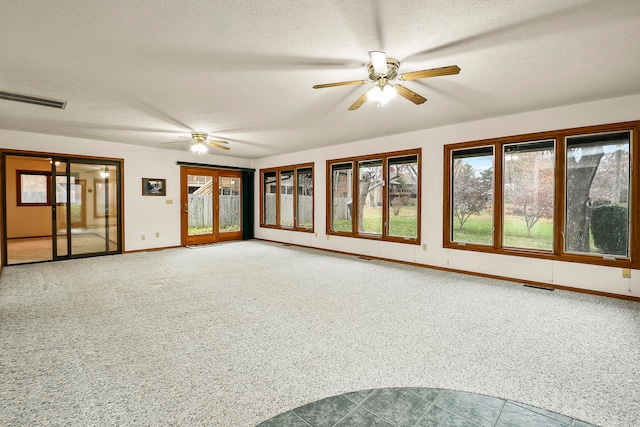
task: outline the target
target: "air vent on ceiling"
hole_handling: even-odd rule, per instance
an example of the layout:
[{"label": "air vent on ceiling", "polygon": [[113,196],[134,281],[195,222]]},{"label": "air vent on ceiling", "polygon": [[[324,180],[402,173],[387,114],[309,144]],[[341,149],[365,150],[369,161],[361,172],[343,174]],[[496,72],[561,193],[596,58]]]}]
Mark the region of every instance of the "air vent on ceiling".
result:
[{"label": "air vent on ceiling", "polygon": [[64,109],[66,105],[66,101],[62,101],[53,99],[39,97],[27,95],[8,92],[0,91],[0,99],[27,103],[31,104],[44,106],[61,109]]}]

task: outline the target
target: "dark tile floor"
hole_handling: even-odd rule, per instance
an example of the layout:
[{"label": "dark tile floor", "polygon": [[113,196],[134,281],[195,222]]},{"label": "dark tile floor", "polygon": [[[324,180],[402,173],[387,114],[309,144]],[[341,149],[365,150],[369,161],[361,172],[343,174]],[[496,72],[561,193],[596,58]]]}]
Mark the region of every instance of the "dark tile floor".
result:
[{"label": "dark tile floor", "polygon": [[526,427],[593,427],[593,425],[560,414],[502,399],[473,393],[431,388],[388,388],[353,392],[310,403],[279,415],[258,425],[258,427],[358,427],[370,426],[391,427]]}]

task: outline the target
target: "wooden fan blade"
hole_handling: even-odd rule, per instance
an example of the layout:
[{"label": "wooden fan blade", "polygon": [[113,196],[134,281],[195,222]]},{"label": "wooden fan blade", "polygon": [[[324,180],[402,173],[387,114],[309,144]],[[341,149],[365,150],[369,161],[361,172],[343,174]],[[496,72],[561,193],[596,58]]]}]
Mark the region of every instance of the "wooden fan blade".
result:
[{"label": "wooden fan blade", "polygon": [[349,81],[332,83],[315,85],[313,88],[316,89],[332,87],[340,86],[353,85],[365,84],[368,83],[368,80],[358,80],[354,81]]},{"label": "wooden fan blade", "polygon": [[417,71],[401,74],[398,78],[405,81],[431,77],[443,76],[457,74],[461,71],[459,67],[454,65],[455,66],[450,66],[438,68]]},{"label": "wooden fan blade", "polygon": [[214,142],[208,141],[206,144],[213,147],[225,150],[230,150],[230,147],[223,145],[221,145],[216,142]]},{"label": "wooden fan blade", "polygon": [[394,87],[399,95],[407,99],[417,105],[424,103],[427,99],[418,94],[402,85],[396,84]]},{"label": "wooden fan blade", "polygon": [[184,143],[189,141],[170,141],[168,142],[161,142],[160,145],[171,144],[180,143]]},{"label": "wooden fan blade", "polygon": [[368,91],[362,94],[348,109],[352,111],[356,110],[362,106],[364,102],[368,99]]},{"label": "wooden fan blade", "polygon": [[209,142],[219,144],[229,144],[229,142],[223,140],[209,139],[205,142]]}]

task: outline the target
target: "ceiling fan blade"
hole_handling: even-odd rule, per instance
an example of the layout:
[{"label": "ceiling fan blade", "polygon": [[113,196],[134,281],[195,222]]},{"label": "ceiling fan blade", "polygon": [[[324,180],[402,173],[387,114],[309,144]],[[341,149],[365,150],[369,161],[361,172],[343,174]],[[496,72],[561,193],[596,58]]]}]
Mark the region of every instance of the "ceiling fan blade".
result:
[{"label": "ceiling fan blade", "polygon": [[368,80],[358,80],[354,81],[349,81],[332,83],[315,85],[313,88],[316,89],[332,87],[340,86],[353,85],[365,84],[369,82]]},{"label": "ceiling fan blade", "polygon": [[369,54],[371,61],[371,63],[377,75],[384,76],[388,74],[388,69],[386,53],[381,51],[370,51]]},{"label": "ceiling fan blade", "polygon": [[222,145],[216,142],[208,141],[206,144],[213,147],[225,150],[230,150],[230,147],[226,146],[227,145]]},{"label": "ceiling fan blade", "polygon": [[209,139],[205,142],[219,144],[229,144],[229,142],[223,140]]},{"label": "ceiling fan blade", "polygon": [[454,65],[455,66],[450,66],[438,68],[417,71],[401,74],[398,78],[405,81],[431,77],[443,76],[457,74],[461,71],[459,67]]},{"label": "ceiling fan blade", "polygon": [[417,105],[424,103],[427,99],[418,94],[402,85],[397,84],[393,87],[395,87],[398,94],[403,97],[407,99]]},{"label": "ceiling fan blade", "polygon": [[167,142],[161,142],[160,145],[171,144],[181,143],[190,142],[188,141],[169,141]]},{"label": "ceiling fan blade", "polygon": [[368,91],[365,91],[348,109],[352,111],[356,110],[362,106],[364,102],[368,99]]}]

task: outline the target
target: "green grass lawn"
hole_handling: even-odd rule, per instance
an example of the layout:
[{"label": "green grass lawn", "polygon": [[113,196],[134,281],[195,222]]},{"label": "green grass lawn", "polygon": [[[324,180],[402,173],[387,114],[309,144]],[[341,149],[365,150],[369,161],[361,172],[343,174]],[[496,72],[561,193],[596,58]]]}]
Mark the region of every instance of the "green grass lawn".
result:
[{"label": "green grass lawn", "polygon": [[[551,219],[540,219],[536,225],[532,228],[530,237],[527,233],[526,224],[524,218],[518,216],[506,215],[504,223],[504,246],[531,249],[551,250],[553,243],[553,223]],[[453,240],[461,242],[484,244],[492,245],[493,229],[493,220],[490,214],[484,213],[484,214],[471,216],[465,223],[462,230],[460,230],[458,218],[454,218]]]},{"label": "green grass lawn", "polygon": [[527,229],[525,221],[523,217],[513,216],[506,216],[504,223],[504,246],[530,249],[553,250],[553,223],[551,219],[541,219],[532,227],[530,237],[527,233]]},{"label": "green grass lawn", "polygon": [[188,235],[192,236],[193,235],[213,234],[213,228],[211,227],[188,227]]},{"label": "green grass lawn", "polygon": [[[527,235],[527,230],[525,221],[523,217],[512,215],[506,215],[504,222],[504,237],[503,246],[507,247],[540,250],[553,250],[553,221],[550,219],[541,219],[532,227],[531,236]],[[485,244],[492,245],[492,232],[493,226],[491,214],[486,213],[481,215],[472,215],[465,223],[462,230],[459,229],[459,221],[454,218],[453,241],[470,243]],[[592,233],[590,236],[590,253],[603,253],[594,243]]]},{"label": "green grass lawn", "polygon": [[[397,216],[390,212],[389,228],[389,235],[394,236],[416,238],[417,234],[417,210],[416,206],[402,206]],[[365,207],[363,214],[363,227],[364,233],[381,235],[382,230],[382,208],[378,207],[374,208],[370,207]],[[348,220],[333,221],[333,230],[337,231],[352,232],[352,222]]]}]

